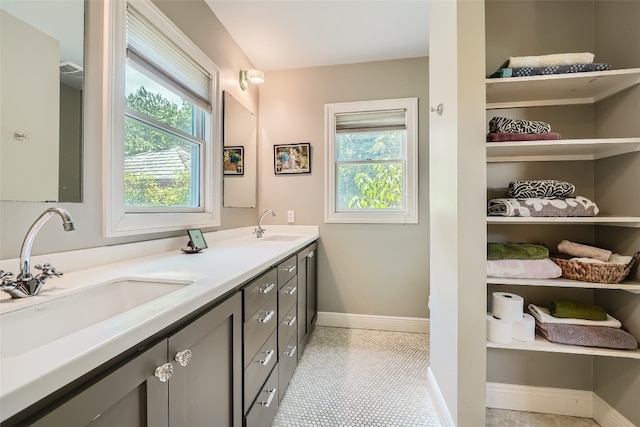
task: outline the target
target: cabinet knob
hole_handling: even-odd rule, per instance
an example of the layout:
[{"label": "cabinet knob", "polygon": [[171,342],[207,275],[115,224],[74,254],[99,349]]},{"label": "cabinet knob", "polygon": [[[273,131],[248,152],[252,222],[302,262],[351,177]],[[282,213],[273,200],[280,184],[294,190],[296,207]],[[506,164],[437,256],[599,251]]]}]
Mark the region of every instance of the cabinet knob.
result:
[{"label": "cabinet knob", "polygon": [[287,266],[283,267],[283,269],[284,271],[289,273],[294,271],[296,268],[296,266],[294,265],[290,266]]},{"label": "cabinet knob", "polygon": [[308,255],[309,258],[313,258],[314,256],[314,251],[310,251]]},{"label": "cabinet knob", "polygon": [[283,322],[288,326],[292,326],[296,321],[296,316],[291,316],[287,318],[288,321]]},{"label": "cabinet knob", "polygon": [[297,348],[297,346],[287,346],[287,350],[284,354],[290,357],[292,357],[295,355]]},{"label": "cabinet knob", "polygon": [[259,291],[260,293],[265,294],[271,291],[275,286],[275,285],[273,282],[272,284],[268,284],[260,288]]},{"label": "cabinet knob", "polygon": [[272,317],[275,313],[275,311],[268,311],[265,316],[261,318],[259,318],[259,321],[262,323],[267,323]]},{"label": "cabinet knob", "polygon": [[265,351],[266,357],[263,359],[258,361],[261,365],[265,366],[268,365],[268,364],[275,352],[274,350],[267,350],[269,351]]},{"label": "cabinet knob", "polygon": [[431,107],[430,110],[431,112],[435,112],[439,115],[441,116],[443,113],[443,104],[441,103],[436,106],[438,107]]},{"label": "cabinet knob", "polygon": [[157,367],[154,372],[154,376],[158,378],[161,382],[165,382],[168,381],[173,373],[173,367],[171,363],[166,363],[162,365]]},{"label": "cabinet knob", "polygon": [[287,294],[289,295],[293,295],[297,290],[297,286],[293,286],[295,287],[289,287],[286,291]]},{"label": "cabinet knob", "polygon": [[192,352],[190,349],[186,349],[175,354],[175,361],[177,361],[182,367],[187,366],[192,357]]},{"label": "cabinet knob", "polygon": [[274,389],[269,389],[265,390],[269,393],[269,396],[267,400],[265,401],[261,401],[260,404],[265,407],[269,407],[274,397],[277,390],[276,388],[272,388]]}]

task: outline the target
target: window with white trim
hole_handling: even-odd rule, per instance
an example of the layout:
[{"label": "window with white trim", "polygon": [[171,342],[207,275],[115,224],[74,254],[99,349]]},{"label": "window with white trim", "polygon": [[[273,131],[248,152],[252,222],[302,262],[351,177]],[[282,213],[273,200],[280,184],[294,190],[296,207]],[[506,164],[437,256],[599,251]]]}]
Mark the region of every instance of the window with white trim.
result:
[{"label": "window with white trim", "polygon": [[128,2],[115,2],[112,11],[113,46],[111,57],[114,74],[111,83],[112,91],[111,132],[107,171],[110,175],[105,220],[105,232],[107,236],[126,235],[220,225],[220,200],[222,179],[219,131],[220,115],[218,85],[219,69],[181,31],[148,0]]},{"label": "window with white trim", "polygon": [[325,223],[418,223],[418,217],[418,148],[418,98],[385,100],[325,104],[326,145],[325,162]]}]

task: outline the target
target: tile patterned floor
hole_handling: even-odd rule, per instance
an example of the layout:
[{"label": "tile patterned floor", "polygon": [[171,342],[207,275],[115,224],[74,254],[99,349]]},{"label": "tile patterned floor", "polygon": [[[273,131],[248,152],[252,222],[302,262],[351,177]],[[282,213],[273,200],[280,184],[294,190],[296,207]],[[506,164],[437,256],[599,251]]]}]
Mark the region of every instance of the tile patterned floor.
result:
[{"label": "tile patterned floor", "polygon": [[[311,337],[282,401],[272,427],[440,427],[433,403],[429,397],[426,372],[429,362],[429,334],[422,334],[321,327],[316,327]],[[486,427],[592,427],[600,425],[591,419],[526,412],[487,409]]]},{"label": "tile patterned floor", "polygon": [[428,392],[426,370],[428,366],[429,335],[425,334],[404,333],[336,328],[316,327],[312,335],[281,403],[273,427],[343,427],[350,426],[383,427],[440,426]]}]

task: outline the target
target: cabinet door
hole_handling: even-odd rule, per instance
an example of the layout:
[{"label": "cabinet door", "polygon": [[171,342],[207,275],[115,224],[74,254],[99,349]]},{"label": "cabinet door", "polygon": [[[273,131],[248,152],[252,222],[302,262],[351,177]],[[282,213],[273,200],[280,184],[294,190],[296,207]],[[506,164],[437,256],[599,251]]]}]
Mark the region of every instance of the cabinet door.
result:
[{"label": "cabinet door", "polygon": [[309,254],[307,257],[307,314],[306,318],[307,324],[307,333],[311,332],[316,321],[317,315],[317,243],[315,243],[310,246]]},{"label": "cabinet door", "polygon": [[168,427],[167,403],[169,382],[162,382],[153,375],[156,368],[166,363],[166,341],[162,341],[61,405],[31,425],[39,427],[50,427],[54,426],[77,427],[90,425],[94,427],[139,427],[143,426],[156,427]]},{"label": "cabinet door", "polygon": [[297,303],[298,311],[298,317],[297,321],[298,329],[298,355],[302,355],[307,338],[307,261],[308,249],[303,249],[298,255],[298,291],[297,289],[298,299]]},{"label": "cabinet door", "polygon": [[[171,426],[189,427],[222,426],[238,427],[242,426],[242,328],[241,295],[238,293],[170,337],[168,341],[169,360],[174,366],[174,372],[169,383],[169,417]],[[181,355],[186,366],[180,365]]]}]

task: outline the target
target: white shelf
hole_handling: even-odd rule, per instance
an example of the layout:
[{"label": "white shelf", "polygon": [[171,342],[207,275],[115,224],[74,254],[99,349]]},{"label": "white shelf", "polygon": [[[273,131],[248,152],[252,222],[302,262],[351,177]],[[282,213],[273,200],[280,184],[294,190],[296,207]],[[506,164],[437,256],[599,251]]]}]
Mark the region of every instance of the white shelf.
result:
[{"label": "white shelf", "polygon": [[591,161],[623,154],[640,151],[640,138],[609,138],[605,139],[577,139],[530,141],[490,142],[486,143],[486,150],[487,162],[550,161],[567,161],[584,160]]},{"label": "white shelf", "polygon": [[519,225],[526,224],[543,224],[552,225],[557,224],[566,225],[570,224],[581,225],[602,225],[637,228],[640,227],[640,217],[622,216],[607,216],[585,217],[516,217],[494,216],[487,216],[487,224]]},{"label": "white shelf", "polygon": [[528,286],[551,287],[581,288],[596,289],[621,290],[636,294],[640,294],[640,282],[630,281],[626,281],[616,284],[609,284],[572,280],[563,278],[551,279],[529,279],[503,278],[487,277],[486,282],[489,285],[505,285]]},{"label": "white shelf", "polygon": [[501,344],[487,341],[487,347],[490,348],[516,350],[545,352],[571,354],[579,354],[595,356],[602,356],[635,359],[640,359],[640,350],[621,350],[591,347],[578,346],[554,343],[550,342],[537,334],[534,342],[526,342],[514,341],[509,344]]},{"label": "white shelf", "polygon": [[606,71],[521,77],[486,79],[486,109],[516,108],[525,107],[580,104],[592,104],[628,88],[640,83],[640,67],[631,69],[613,70]]}]

